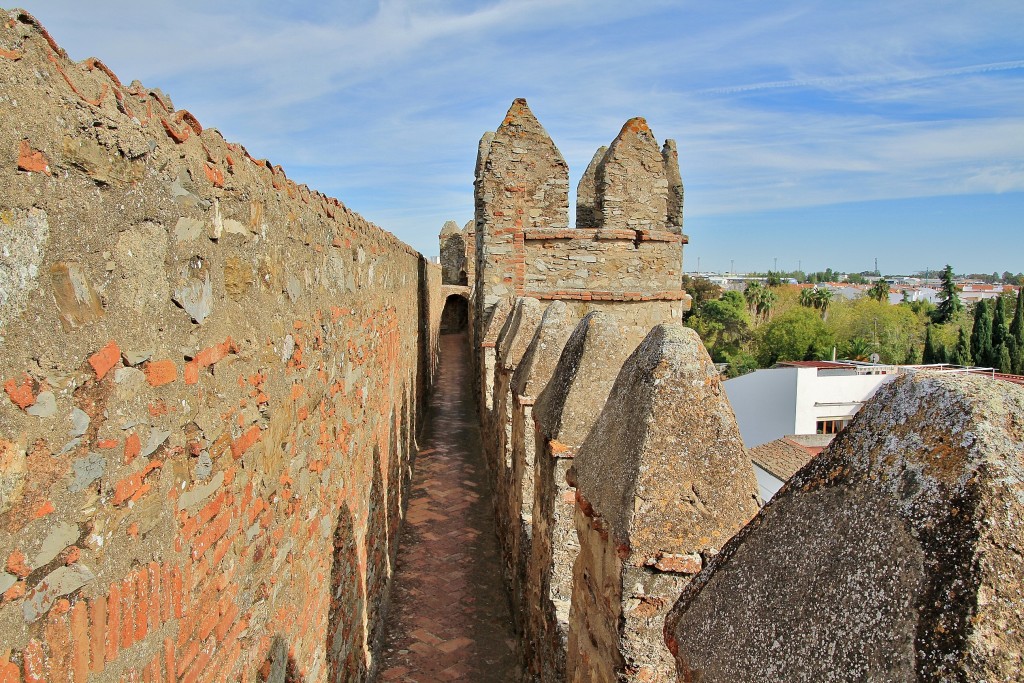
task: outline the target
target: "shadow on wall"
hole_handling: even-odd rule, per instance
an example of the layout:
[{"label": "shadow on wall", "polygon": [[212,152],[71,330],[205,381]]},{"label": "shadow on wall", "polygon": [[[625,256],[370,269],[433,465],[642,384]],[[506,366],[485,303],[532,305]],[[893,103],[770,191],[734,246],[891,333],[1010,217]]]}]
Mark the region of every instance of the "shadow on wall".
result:
[{"label": "shadow on wall", "polygon": [[300,673],[293,657],[289,650],[286,640],[280,635],[274,635],[269,654],[261,669],[261,680],[267,683],[305,683],[305,680]]},{"label": "shadow on wall", "polygon": [[[365,594],[359,571],[359,564],[352,517],[347,505],[341,505],[334,535],[334,543],[330,590],[331,594],[327,639],[328,679],[331,683],[343,683],[365,680],[367,674],[364,654],[365,632]],[[282,678],[274,681],[286,681]]]},{"label": "shadow on wall", "polygon": [[441,333],[445,334],[460,333],[466,331],[468,327],[468,302],[466,298],[461,295],[454,294],[447,297],[442,314],[441,323]]},{"label": "shadow on wall", "polygon": [[386,598],[388,585],[391,574],[391,550],[392,540],[389,535],[388,512],[388,504],[382,472],[382,458],[381,445],[377,444],[373,446],[372,463],[372,485],[369,493],[367,527],[365,536],[366,574],[366,589],[365,593],[366,609],[371,616],[368,626],[367,641],[372,653],[378,653],[383,640],[383,619],[380,618]]}]

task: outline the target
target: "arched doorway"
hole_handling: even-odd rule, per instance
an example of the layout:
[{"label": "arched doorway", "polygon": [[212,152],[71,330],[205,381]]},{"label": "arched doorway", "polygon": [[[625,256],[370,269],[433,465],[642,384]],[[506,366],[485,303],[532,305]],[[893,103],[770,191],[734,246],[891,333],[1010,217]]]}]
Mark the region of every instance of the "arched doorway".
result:
[{"label": "arched doorway", "polygon": [[442,313],[441,322],[441,334],[448,334],[461,333],[466,331],[468,327],[468,301],[463,295],[454,294],[447,297]]}]

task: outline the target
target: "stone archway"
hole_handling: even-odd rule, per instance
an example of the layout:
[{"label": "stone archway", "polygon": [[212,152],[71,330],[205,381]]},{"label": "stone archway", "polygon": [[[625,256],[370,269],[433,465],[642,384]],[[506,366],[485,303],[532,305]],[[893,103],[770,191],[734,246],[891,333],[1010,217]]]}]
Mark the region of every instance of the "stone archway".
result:
[{"label": "stone archway", "polygon": [[467,298],[459,294],[452,294],[447,297],[442,313],[441,322],[441,334],[449,334],[465,332],[468,328],[468,302]]}]

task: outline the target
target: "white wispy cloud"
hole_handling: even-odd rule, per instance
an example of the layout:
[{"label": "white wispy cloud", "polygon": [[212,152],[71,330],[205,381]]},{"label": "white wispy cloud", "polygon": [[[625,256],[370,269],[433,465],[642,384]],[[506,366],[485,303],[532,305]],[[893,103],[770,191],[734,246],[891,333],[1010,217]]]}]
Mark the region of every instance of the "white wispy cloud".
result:
[{"label": "white wispy cloud", "polygon": [[479,135],[497,125],[513,97],[525,96],[569,162],[574,182],[598,146],[608,143],[630,116],[645,114],[658,136],[677,138],[687,187],[687,214],[695,218],[872,200],[1024,192],[1024,51],[1016,28],[1024,24],[1024,4],[1011,0],[969,4],[924,1],[835,3],[812,0],[742,0],[724,5],[673,0],[360,0],[315,4],[276,1],[145,3],[111,0],[83,7],[77,0],[49,0],[27,4],[75,58],[96,54],[126,79],[137,78],[168,91],[176,103],[260,155],[285,165],[289,175],[334,195],[426,252],[435,250],[434,233],[448,217],[463,222],[472,213],[471,176]]}]

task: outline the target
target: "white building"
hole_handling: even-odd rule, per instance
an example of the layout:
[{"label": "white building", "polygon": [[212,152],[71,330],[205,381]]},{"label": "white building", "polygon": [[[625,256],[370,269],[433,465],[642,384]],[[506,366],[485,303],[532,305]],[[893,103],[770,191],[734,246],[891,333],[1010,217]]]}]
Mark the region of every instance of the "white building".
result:
[{"label": "white building", "polygon": [[780,364],[775,368],[759,370],[724,382],[727,395],[733,407],[746,448],[750,448],[791,435],[834,434],[843,428],[883,383],[892,379],[899,371],[898,366],[867,364],[853,362],[795,361]]}]

